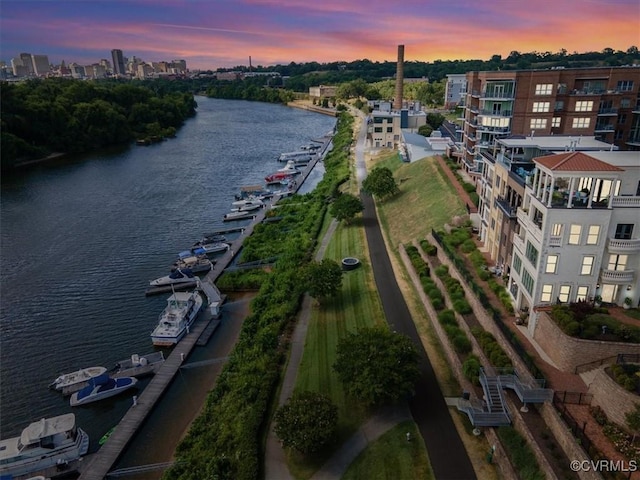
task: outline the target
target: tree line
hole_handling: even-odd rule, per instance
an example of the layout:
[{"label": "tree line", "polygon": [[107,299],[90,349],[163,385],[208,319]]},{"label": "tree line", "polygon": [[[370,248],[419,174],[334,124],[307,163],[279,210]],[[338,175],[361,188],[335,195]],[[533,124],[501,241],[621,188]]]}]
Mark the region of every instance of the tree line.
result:
[{"label": "tree line", "polygon": [[128,81],[84,81],[56,78],[50,78],[16,83],[3,82],[0,86],[0,95],[2,106],[1,130],[1,170],[7,170],[24,161],[46,157],[54,153],[80,153],[114,145],[129,143],[135,139],[161,138],[173,136],[186,118],[195,115],[197,104],[191,92],[181,91],[158,84],[157,90]]}]

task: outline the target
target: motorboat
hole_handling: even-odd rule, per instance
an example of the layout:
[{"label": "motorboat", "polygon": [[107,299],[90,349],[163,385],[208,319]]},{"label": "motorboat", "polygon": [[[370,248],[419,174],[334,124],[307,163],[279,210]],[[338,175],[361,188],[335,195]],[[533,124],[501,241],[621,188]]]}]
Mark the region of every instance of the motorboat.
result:
[{"label": "motorboat", "polygon": [[289,160],[285,166],[284,168],[278,169],[278,172],[291,173],[295,175],[300,174],[301,172],[296,166],[295,160]]},{"label": "motorboat", "polygon": [[176,267],[169,275],[158,278],[154,280],[150,281],[150,286],[158,286],[173,285],[183,283],[190,283],[195,281],[195,276],[192,271],[188,268],[182,269]]},{"label": "motorboat", "polygon": [[322,148],[322,146],[318,144],[308,144],[300,146],[300,150],[309,151],[314,151],[318,150]]},{"label": "motorboat", "polygon": [[248,198],[242,199],[232,202],[232,206],[235,208],[249,207],[253,207],[256,206],[260,208],[264,206],[264,202],[262,200],[255,197],[251,197],[253,198]]},{"label": "motorboat", "polygon": [[175,261],[172,268],[184,270],[184,269],[188,269],[195,274],[208,272],[213,266],[212,261],[208,259],[206,253],[195,254],[190,250],[184,252],[180,252],[178,260]]},{"label": "motorboat", "polygon": [[205,234],[203,238],[199,243],[198,241],[199,244],[214,243],[226,243],[228,238],[221,234],[215,233],[211,233],[213,234]]},{"label": "motorboat", "polygon": [[224,222],[235,220],[239,220],[253,217],[256,213],[249,211],[232,211],[224,215],[223,220]]},{"label": "motorboat", "polygon": [[112,378],[106,373],[97,377],[93,377],[88,381],[88,385],[79,391],[72,394],[70,401],[70,407],[79,406],[112,397],[135,386],[138,380],[133,377]]},{"label": "motorboat", "polygon": [[50,388],[61,391],[67,389],[72,386],[85,383],[90,379],[105,373],[107,369],[104,367],[96,366],[81,369],[76,371],[58,376],[49,386]]},{"label": "motorboat", "polygon": [[160,315],[158,324],[151,334],[153,344],[157,346],[171,346],[177,344],[188,332],[189,327],[193,324],[203,306],[204,302],[203,298],[197,291],[191,292],[174,292],[167,300],[167,305]]},{"label": "motorboat", "polygon": [[277,160],[280,162],[285,162],[291,159],[302,158],[308,158],[309,160],[313,159],[316,153],[308,150],[300,150],[302,151],[287,152],[281,153]]},{"label": "motorboat", "polygon": [[203,250],[205,254],[213,254],[223,252],[229,250],[229,244],[222,242],[210,242],[206,243],[198,242],[193,246]]},{"label": "motorboat", "polygon": [[265,181],[269,184],[270,183],[281,183],[284,181],[286,182],[296,175],[296,173],[289,171],[287,172],[279,171],[265,177]]},{"label": "motorboat", "polygon": [[165,359],[162,351],[158,351],[153,353],[145,355],[133,354],[128,358],[118,361],[110,373],[113,378],[129,376],[138,378],[147,375],[154,374],[157,369],[164,363]]},{"label": "motorboat", "polygon": [[89,436],[81,429],[76,427],[74,414],[69,413],[62,415],[41,420],[32,423],[23,430],[20,436],[0,441],[0,474],[2,478],[30,474],[63,463],[77,460],[89,450]]}]

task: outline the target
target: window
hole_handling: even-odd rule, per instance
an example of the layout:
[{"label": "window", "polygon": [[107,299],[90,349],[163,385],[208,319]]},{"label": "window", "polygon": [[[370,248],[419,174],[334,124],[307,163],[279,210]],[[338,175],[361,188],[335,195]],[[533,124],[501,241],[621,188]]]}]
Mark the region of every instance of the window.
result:
[{"label": "window", "polygon": [[523,271],[522,280],[523,285],[529,294],[532,294],[534,281],[532,277],[525,268]]},{"label": "window", "polygon": [[547,119],[531,119],[530,122],[530,128],[533,129],[541,129],[546,128],[547,123]]},{"label": "window", "polygon": [[533,105],[533,110],[531,110],[535,113],[548,112],[550,107],[550,102],[534,102]]},{"label": "window", "polygon": [[542,302],[551,302],[552,298],[553,286],[550,284],[544,284],[542,287],[541,295],[540,300]]},{"label": "window", "polygon": [[513,263],[513,267],[515,271],[519,274],[521,273],[522,260],[521,259],[518,255],[514,255]]},{"label": "window", "polygon": [[631,239],[634,225],[632,224],[617,224],[616,226],[615,239]]},{"label": "window", "polygon": [[609,256],[609,260],[607,268],[608,270],[617,271],[625,271],[628,258],[628,255],[616,254],[612,254]]},{"label": "window", "polygon": [[579,245],[580,243],[581,229],[581,225],[572,224],[570,228],[569,239],[568,243],[571,245]]},{"label": "window", "polygon": [[535,95],[551,95],[553,87],[553,85],[551,84],[537,84],[535,88]]},{"label": "window", "polygon": [[623,125],[625,124],[627,119],[627,115],[625,114],[620,114],[618,117],[618,123],[619,125]]},{"label": "window", "polygon": [[381,133],[383,131],[382,127],[374,127],[374,132],[377,133]]},{"label": "window", "polygon": [[622,130],[616,130],[614,134],[614,140],[620,140],[622,139],[624,135],[624,131]]},{"label": "window", "polygon": [[553,274],[557,273],[558,255],[549,255],[547,258],[545,273],[548,273]]},{"label": "window", "polygon": [[554,224],[553,225],[551,231],[551,236],[558,237],[562,235],[563,225],[564,224],[558,223]]},{"label": "window", "polygon": [[564,108],[564,101],[556,101],[555,104],[554,111],[562,111]]},{"label": "window", "polygon": [[587,245],[597,245],[598,243],[600,229],[600,225],[590,225],[588,230],[586,242]]},{"label": "window", "polygon": [[593,256],[584,256],[582,262],[581,270],[580,274],[583,275],[591,275],[593,270],[593,266],[595,261],[595,257]]},{"label": "window", "polygon": [[527,259],[530,261],[533,266],[537,266],[538,254],[538,250],[528,241],[527,240],[526,252],[525,254]]},{"label": "window", "polygon": [[629,98],[622,98],[620,102],[620,108],[629,108],[631,104],[631,102]]},{"label": "window", "polygon": [[574,118],[573,120],[572,127],[575,128],[588,128],[590,124],[590,118],[586,117],[582,117],[580,118]]},{"label": "window", "polygon": [[633,81],[629,80],[625,80],[627,81],[618,81],[617,84],[617,90],[622,91],[632,91],[633,89]]},{"label": "window", "polygon": [[393,127],[387,127],[387,133],[392,133],[393,131]]},{"label": "window", "polygon": [[567,303],[569,300],[569,298],[571,290],[571,286],[569,285],[561,285],[559,289],[558,300],[563,303]]},{"label": "window", "polygon": [[577,289],[576,297],[576,301],[585,301],[587,300],[588,290],[589,286],[578,286]]},{"label": "window", "polygon": [[593,110],[593,101],[577,101],[575,107],[575,111],[580,112],[589,112]]},{"label": "window", "polygon": [[559,128],[561,124],[561,117],[554,117],[552,120],[552,125],[550,125],[554,128]]}]

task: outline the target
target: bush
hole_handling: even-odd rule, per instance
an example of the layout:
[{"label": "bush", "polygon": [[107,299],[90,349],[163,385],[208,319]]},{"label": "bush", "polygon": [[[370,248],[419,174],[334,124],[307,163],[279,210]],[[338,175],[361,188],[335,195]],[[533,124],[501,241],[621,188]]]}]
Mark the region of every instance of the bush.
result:
[{"label": "bush", "polygon": [[437,246],[433,245],[426,240],[421,240],[420,245],[426,255],[431,256],[436,256],[437,254]]},{"label": "bush", "polygon": [[466,336],[462,330],[459,330],[457,334],[453,337],[452,342],[454,348],[456,352],[463,355],[468,353],[472,351],[472,345],[470,341]]},{"label": "bush", "polygon": [[465,377],[469,380],[475,385],[479,385],[479,377],[481,365],[479,359],[474,355],[470,355],[465,361],[462,366],[463,373]]},{"label": "bush", "polygon": [[438,318],[439,322],[443,325],[453,325],[457,326],[458,324],[455,315],[454,311],[450,310],[447,309],[442,311],[438,314]]}]

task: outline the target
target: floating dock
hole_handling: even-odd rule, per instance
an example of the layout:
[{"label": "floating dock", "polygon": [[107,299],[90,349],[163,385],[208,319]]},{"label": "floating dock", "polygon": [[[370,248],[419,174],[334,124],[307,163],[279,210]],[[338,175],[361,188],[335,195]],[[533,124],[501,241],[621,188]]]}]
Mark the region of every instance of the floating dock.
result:
[{"label": "floating dock", "polygon": [[197,287],[197,280],[194,279],[193,281],[180,283],[171,285],[166,285],[154,287],[149,287],[145,292],[145,296],[149,296],[176,291],[180,291],[189,290],[193,289]]}]

